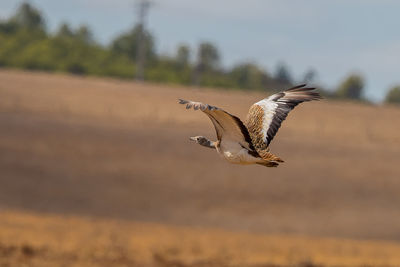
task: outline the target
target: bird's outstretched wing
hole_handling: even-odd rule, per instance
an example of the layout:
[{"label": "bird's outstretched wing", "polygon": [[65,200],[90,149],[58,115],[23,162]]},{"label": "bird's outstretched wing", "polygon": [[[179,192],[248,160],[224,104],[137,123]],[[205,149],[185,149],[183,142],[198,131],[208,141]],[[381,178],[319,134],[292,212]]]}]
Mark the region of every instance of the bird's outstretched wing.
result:
[{"label": "bird's outstretched wing", "polygon": [[240,143],[243,147],[254,152],[254,148],[251,141],[251,138],[247,129],[239,118],[217,107],[202,103],[179,99],[179,104],[186,104],[186,109],[189,109],[193,107],[194,110],[201,110],[209,117],[213,124],[215,128],[218,140],[222,142],[223,141],[232,141]]},{"label": "bird's outstretched wing", "polygon": [[309,88],[304,84],[297,86],[275,94],[256,103],[251,106],[247,118],[246,125],[252,140],[254,147],[258,151],[267,149],[270,143],[276,134],[282,123],[286,118],[288,114],[294,107],[303,102],[322,99],[321,98],[320,94],[314,91],[315,88]]}]

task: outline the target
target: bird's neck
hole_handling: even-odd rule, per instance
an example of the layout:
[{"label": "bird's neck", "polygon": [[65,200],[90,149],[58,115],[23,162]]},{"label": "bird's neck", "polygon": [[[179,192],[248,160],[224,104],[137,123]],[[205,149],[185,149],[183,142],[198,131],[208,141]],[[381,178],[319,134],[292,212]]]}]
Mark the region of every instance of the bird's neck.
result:
[{"label": "bird's neck", "polygon": [[219,141],[216,141],[214,142],[207,139],[208,140],[200,145],[210,148],[217,148],[218,142]]}]

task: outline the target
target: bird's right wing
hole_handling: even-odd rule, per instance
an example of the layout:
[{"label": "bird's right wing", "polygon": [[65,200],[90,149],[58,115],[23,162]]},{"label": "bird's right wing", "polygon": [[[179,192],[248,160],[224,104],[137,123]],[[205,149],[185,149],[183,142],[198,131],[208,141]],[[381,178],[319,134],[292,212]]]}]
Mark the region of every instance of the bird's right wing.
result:
[{"label": "bird's right wing", "polygon": [[202,103],[179,99],[179,104],[185,104],[187,109],[193,108],[195,110],[201,110],[209,117],[213,124],[215,128],[218,140],[221,141],[234,141],[240,143],[244,147],[249,150],[255,150],[251,142],[251,139],[247,129],[239,118],[217,107]]}]

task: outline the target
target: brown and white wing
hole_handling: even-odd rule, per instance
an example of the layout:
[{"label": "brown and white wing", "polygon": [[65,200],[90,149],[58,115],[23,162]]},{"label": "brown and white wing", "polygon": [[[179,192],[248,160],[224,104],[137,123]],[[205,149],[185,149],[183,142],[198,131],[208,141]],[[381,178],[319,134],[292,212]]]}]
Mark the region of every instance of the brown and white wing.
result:
[{"label": "brown and white wing", "polygon": [[249,111],[246,123],[247,128],[252,139],[253,144],[257,151],[267,149],[270,143],[276,134],[282,123],[286,118],[289,112],[299,104],[303,102],[322,99],[321,98],[320,94],[314,91],[315,88],[309,88],[304,84],[303,84],[272,95],[252,105]]},{"label": "brown and white wing", "polygon": [[218,140],[221,141],[234,141],[239,143],[245,148],[253,151],[254,148],[251,142],[251,138],[247,129],[239,118],[217,107],[202,103],[179,99],[179,104],[185,104],[187,109],[193,108],[195,110],[201,110],[209,117],[213,124],[215,128]]}]

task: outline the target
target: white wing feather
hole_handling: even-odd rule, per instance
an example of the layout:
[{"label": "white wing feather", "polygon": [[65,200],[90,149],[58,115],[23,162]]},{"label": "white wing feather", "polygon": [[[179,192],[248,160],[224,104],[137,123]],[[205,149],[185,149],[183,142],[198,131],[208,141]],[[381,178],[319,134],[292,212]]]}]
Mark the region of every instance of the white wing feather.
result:
[{"label": "white wing feather", "polygon": [[[309,88],[304,85],[300,85],[295,87],[294,87],[270,96],[254,104],[250,109],[248,116],[247,125],[252,139],[254,139],[261,134],[265,145],[262,149],[267,148],[276,134],[280,127],[282,122],[284,121],[289,113],[294,107],[303,102],[322,99],[318,92],[312,91],[316,88]],[[254,119],[255,118],[262,118],[262,123]]]}]

